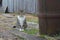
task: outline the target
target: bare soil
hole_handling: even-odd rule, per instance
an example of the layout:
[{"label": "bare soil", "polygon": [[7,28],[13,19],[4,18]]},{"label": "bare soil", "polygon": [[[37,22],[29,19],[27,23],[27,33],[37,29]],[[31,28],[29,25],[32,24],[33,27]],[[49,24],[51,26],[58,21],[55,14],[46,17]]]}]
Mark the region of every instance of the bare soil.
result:
[{"label": "bare soil", "polygon": [[14,35],[9,32],[11,30],[11,26],[12,28],[15,24],[15,21],[13,20],[16,20],[14,16],[12,14],[11,17],[6,14],[7,15],[3,14],[0,14],[0,40],[21,40],[16,36]]}]

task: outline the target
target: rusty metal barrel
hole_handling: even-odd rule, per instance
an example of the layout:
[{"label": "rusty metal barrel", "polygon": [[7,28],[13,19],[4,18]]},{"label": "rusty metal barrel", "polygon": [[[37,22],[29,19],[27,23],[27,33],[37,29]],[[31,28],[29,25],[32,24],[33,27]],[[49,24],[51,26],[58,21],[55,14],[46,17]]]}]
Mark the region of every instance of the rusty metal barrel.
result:
[{"label": "rusty metal barrel", "polygon": [[40,34],[48,34],[57,33],[55,32],[60,31],[60,1],[58,0],[39,0],[39,13],[38,18],[39,16],[39,24]]}]

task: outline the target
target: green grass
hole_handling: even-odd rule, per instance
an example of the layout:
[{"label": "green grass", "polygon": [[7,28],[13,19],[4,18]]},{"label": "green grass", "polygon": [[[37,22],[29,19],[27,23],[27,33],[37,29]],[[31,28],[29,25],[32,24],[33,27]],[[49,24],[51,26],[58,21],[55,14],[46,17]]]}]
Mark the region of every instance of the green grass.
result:
[{"label": "green grass", "polygon": [[38,20],[34,19],[27,19],[27,22],[31,22],[38,23]]},{"label": "green grass", "polygon": [[31,29],[27,30],[27,28],[24,32],[28,34],[34,35],[40,31],[36,29]]}]

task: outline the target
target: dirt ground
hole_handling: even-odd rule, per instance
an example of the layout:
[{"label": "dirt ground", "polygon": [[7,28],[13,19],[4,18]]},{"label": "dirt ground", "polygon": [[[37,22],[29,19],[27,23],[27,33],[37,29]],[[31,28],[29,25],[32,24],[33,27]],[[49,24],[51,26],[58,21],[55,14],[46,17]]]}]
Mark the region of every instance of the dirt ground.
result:
[{"label": "dirt ground", "polygon": [[[16,40],[17,37],[18,39],[19,40],[19,38],[9,32],[14,25],[16,25],[16,16],[18,15],[14,14],[0,14],[0,40]],[[26,15],[26,18],[32,19],[31,18],[35,20],[36,19],[38,18],[30,15]]]},{"label": "dirt ground", "polygon": [[15,20],[16,20],[14,16],[9,14],[4,15],[6,14],[0,14],[0,40],[17,40],[14,38],[19,38],[17,37],[14,35],[13,35],[9,32],[11,29],[11,27],[13,27],[15,23],[14,19]]}]

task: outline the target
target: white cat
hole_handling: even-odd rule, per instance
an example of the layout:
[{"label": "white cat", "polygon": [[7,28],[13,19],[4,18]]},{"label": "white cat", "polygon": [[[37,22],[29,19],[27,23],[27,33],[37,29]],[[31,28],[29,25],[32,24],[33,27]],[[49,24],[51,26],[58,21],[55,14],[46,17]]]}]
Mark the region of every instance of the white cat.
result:
[{"label": "white cat", "polygon": [[[26,18],[23,14],[23,16],[17,16],[17,24],[18,24],[20,28],[19,29],[20,31],[24,31],[24,27],[26,24]],[[27,26],[26,25],[26,27],[27,27]]]}]

